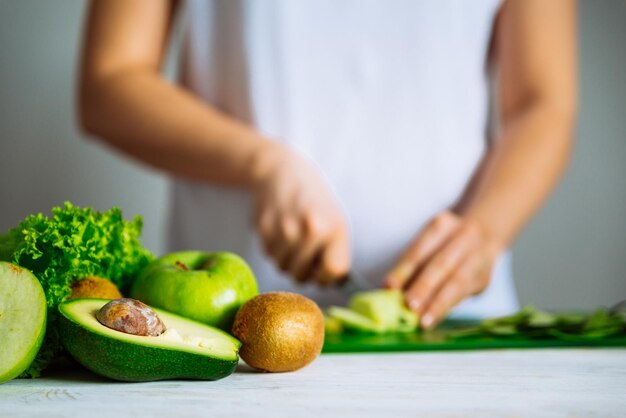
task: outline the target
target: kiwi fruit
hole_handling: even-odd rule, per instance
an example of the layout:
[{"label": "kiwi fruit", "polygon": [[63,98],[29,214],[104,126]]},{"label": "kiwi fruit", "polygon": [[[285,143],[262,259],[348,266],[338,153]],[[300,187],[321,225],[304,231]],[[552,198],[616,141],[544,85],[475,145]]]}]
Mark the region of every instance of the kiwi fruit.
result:
[{"label": "kiwi fruit", "polygon": [[88,276],[75,282],[71,286],[71,294],[70,299],[87,298],[118,299],[123,297],[116,285],[107,279],[95,276]]},{"label": "kiwi fruit", "polygon": [[241,357],[249,366],[265,372],[286,372],[300,369],[315,360],[320,353],[324,342],[324,318],[322,312],[315,302],[301,295],[288,292],[271,292],[256,296],[244,304],[236,315],[232,330],[233,335],[243,343],[239,353]]}]

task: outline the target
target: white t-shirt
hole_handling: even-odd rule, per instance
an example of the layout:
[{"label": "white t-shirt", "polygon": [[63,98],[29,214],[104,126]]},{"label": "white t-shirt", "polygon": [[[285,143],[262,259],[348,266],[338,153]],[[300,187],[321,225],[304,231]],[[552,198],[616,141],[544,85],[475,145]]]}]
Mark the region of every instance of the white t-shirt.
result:
[{"label": "white t-shirt", "polygon": [[[485,151],[488,104],[486,54],[499,1],[339,0],[200,0],[187,2],[189,25],[183,60],[183,83],[200,98],[227,113],[251,124],[264,135],[292,146],[310,159],[320,169],[345,211],[351,235],[354,269],[366,287],[380,287],[384,274],[432,216],[453,205],[462,193]],[[301,292],[323,303],[342,303],[344,296],[340,290],[320,291],[314,286],[295,286],[264,257],[254,228],[250,197],[246,192],[175,179],[172,191],[170,234],[170,250],[186,248],[235,251],[248,260],[255,271],[262,291],[281,289]],[[490,287],[480,296],[466,301],[455,312],[473,316],[504,314],[518,308],[507,254],[497,264]]]}]

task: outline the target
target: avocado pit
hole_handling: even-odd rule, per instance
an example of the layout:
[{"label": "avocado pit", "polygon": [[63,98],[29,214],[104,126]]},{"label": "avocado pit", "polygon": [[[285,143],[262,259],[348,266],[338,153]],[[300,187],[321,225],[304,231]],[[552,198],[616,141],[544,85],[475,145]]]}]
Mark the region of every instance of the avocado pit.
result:
[{"label": "avocado pit", "polygon": [[155,337],[160,335],[167,329],[155,311],[147,305],[137,300],[130,298],[119,298],[111,301],[104,305],[96,314],[96,318],[102,325],[115,330],[129,334],[141,336],[151,336]]}]

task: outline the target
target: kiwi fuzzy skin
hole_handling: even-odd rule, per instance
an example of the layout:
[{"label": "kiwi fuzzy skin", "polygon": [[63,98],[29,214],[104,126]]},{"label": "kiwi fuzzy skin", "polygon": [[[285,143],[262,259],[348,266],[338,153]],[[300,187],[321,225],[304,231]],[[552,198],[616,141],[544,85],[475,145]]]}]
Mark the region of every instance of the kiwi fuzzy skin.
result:
[{"label": "kiwi fuzzy skin", "polygon": [[320,353],[324,342],[324,317],[319,307],[311,300],[301,295],[288,292],[271,292],[257,296],[245,303],[236,315],[232,331],[233,335],[243,343],[240,352],[241,358],[250,366],[264,372],[286,372],[300,369],[315,360]]}]

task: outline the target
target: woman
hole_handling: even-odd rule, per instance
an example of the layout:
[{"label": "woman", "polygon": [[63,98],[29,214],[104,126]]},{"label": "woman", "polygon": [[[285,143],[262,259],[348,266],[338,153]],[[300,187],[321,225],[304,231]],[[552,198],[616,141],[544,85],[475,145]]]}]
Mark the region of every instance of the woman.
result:
[{"label": "woman", "polygon": [[[568,160],[575,112],[575,4],[572,0],[442,1],[260,1],[256,0],[190,1],[185,4],[189,24],[183,53],[181,86],[170,84],[158,73],[178,2],[167,0],[94,0],[90,8],[81,74],[80,119],[85,130],[137,159],[174,175],[170,232],[172,248],[209,248],[235,251],[250,261],[263,289],[292,289],[296,282],[311,282],[296,289],[325,303],[342,301],[342,288],[314,286],[339,282],[348,274],[362,286],[403,289],[408,306],[421,315],[421,326],[432,328],[463,300],[455,312],[467,315],[495,315],[517,309],[507,248],[554,187]],[[489,94],[486,64],[493,63],[498,130],[487,132]]]}]

